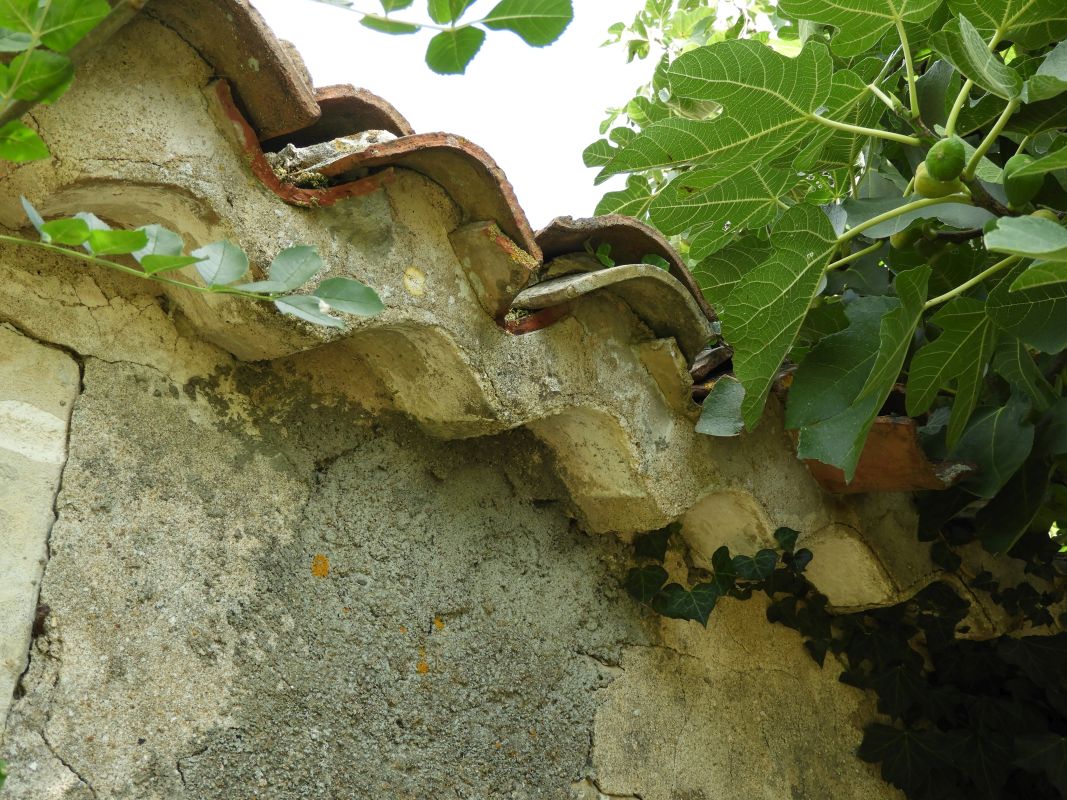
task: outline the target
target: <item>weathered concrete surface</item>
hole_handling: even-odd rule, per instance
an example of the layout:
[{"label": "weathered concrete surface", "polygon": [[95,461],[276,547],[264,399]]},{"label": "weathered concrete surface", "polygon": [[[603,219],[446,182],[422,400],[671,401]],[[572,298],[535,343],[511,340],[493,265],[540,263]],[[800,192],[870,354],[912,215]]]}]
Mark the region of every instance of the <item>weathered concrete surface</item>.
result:
[{"label": "weathered concrete surface", "polygon": [[[0,172],[0,223],[22,224],[16,197],[24,192],[49,216],[89,210],[120,226],[158,222],[181,232],[190,248],[230,235],[262,266],[290,243],[315,244],[333,275],[352,275],[378,288],[388,308],[381,316],[329,335],[231,297],[193,295],[82,267],[24,249],[0,249],[0,318],[36,340],[70,349],[86,363],[41,599],[53,609],[32,654],[0,753],[12,763],[11,798],[332,798],[371,797],[554,798],[601,789],[663,797],[750,798],[778,789],[837,797],[837,769],[873,798],[894,796],[851,757],[870,704],[814,666],[793,635],[769,628],[756,606],[725,605],[708,630],[651,621],[618,588],[629,565],[620,537],[679,519],[697,558],[723,543],[745,550],[768,543],[775,527],[788,524],[810,538],[817,555],[834,552],[835,571],[821,578],[840,604],[886,603],[929,574],[883,552],[912,542],[904,498],[873,506],[826,497],[794,457],[775,406],[755,433],[721,442],[694,433],[685,369],[675,341],[655,335],[619,296],[600,291],[576,301],[571,317],[527,336],[507,336],[484,310],[449,239],[464,221],[459,203],[427,178],[405,171],[373,194],[314,210],[287,206],[255,181],[204,92],[214,72],[186,42],[151,20],[139,20],[80,75],[70,95],[37,116],[57,159]],[[638,776],[627,750],[633,740],[676,744],[677,767],[644,761]],[[674,723],[683,695],[693,700],[704,730],[732,730],[729,746]],[[742,781],[727,784],[721,765],[724,757],[753,760]],[[660,698],[661,714],[625,717],[643,698]],[[817,696],[782,709],[766,695],[792,692]],[[783,778],[766,778],[764,749],[773,753]],[[841,575],[876,576],[870,583],[833,583]],[[807,732],[803,746],[781,728]],[[812,752],[830,766],[811,771]]]},{"label": "weathered concrete surface", "polygon": [[70,414],[80,388],[79,365],[67,354],[27,339],[8,327],[0,326],[0,732],[4,727],[7,711],[18,680],[25,668],[40,581],[48,555],[48,536],[54,521],[53,507],[67,455],[67,436]]}]

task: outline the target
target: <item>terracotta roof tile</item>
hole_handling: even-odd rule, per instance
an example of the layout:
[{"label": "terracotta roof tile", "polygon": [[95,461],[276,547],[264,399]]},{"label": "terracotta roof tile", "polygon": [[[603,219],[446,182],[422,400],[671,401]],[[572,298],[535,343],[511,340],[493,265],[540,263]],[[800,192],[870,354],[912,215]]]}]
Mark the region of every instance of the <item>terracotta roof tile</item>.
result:
[{"label": "terracotta roof tile", "polygon": [[398,136],[411,135],[414,131],[407,119],[389,102],[368,90],[342,84],[318,88],[314,92],[322,116],[308,127],[281,137],[263,142],[263,150],[270,151],[278,150],[290,143],[302,147],[369,130],[386,130]]}]

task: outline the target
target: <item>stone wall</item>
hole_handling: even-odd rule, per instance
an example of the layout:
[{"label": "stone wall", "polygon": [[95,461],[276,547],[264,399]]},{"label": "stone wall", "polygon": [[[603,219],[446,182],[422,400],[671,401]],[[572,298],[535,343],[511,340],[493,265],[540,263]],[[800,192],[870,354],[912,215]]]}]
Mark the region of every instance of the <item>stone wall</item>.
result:
[{"label": "stone wall", "polygon": [[815,579],[842,608],[890,602],[933,577],[933,567],[898,546],[914,523],[906,498],[842,501],[824,495],[793,456],[776,407],[756,432],[730,442],[695,435],[685,365],[674,339],[656,336],[629,303],[609,291],[586,296],[562,322],[524,336],[507,335],[482,308],[448,236],[467,220],[463,204],[425,176],[402,168],[376,190],[323,209],[288,206],[256,180],[214,103],[212,66],[164,24],[144,18],[83,72],[71,93],[38,119],[57,158],[0,175],[0,223],[22,227],[17,195],[27,194],[49,216],[88,209],[116,224],[163,223],[195,246],[230,235],[261,264],[291,242],[316,244],[333,274],[352,275],[378,288],[388,309],[334,336],[234,299],[195,297],[22,248],[0,249],[0,722],[10,699],[0,750],[13,772],[4,795],[13,798],[556,798],[887,798],[897,796],[854,753],[873,702],[809,660],[795,633],[766,623],[760,601],[720,603],[708,628],[651,617],[621,590],[634,533],[681,519],[696,559],[725,543],[745,551],[766,544],[778,524],[798,528],[815,550]]}]

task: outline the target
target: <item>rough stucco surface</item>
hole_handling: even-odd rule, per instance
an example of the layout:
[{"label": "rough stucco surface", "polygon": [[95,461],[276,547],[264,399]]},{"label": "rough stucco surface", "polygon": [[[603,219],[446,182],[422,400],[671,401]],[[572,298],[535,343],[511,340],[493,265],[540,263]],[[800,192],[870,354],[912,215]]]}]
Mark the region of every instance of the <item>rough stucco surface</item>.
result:
[{"label": "rough stucco surface", "polygon": [[[709,629],[647,617],[618,587],[629,565],[626,536],[679,519],[697,561],[724,543],[744,551],[768,543],[776,525],[795,527],[838,567],[823,580],[845,605],[888,602],[930,578],[931,565],[886,553],[910,538],[911,512],[901,497],[875,504],[828,499],[792,455],[776,406],[753,434],[726,443],[695,435],[686,374],[672,339],[656,339],[620,297],[605,293],[582,299],[567,320],[526,336],[506,336],[483,310],[448,238],[466,219],[442,188],[409,171],[372,194],[313,210],[288,207],[254,181],[204,93],[213,71],[188,45],[160,25],[141,19],[83,73],[67,97],[37,117],[57,160],[0,173],[0,223],[22,225],[16,196],[24,192],[50,216],[87,209],[122,226],[158,222],[181,232],[190,248],[230,235],[262,266],[282,247],[298,242],[317,246],[331,275],[352,275],[378,288],[388,309],[334,337],[232,298],[193,296],[20,249],[0,249],[0,320],[77,372],[71,352],[84,364],[84,391],[77,397],[40,600],[52,609],[38,637],[28,637],[37,586],[27,584],[16,596],[18,630],[4,640],[19,659],[30,653],[0,744],[12,771],[5,794],[15,800],[222,798],[597,798],[887,798],[897,796],[853,755],[863,725],[875,715],[870,700],[811,663],[795,634],[768,626],[757,603],[722,603]],[[57,465],[43,503],[35,547],[50,524]],[[871,576],[871,584],[832,584],[841,573]],[[0,449],[0,472],[17,463]]]}]

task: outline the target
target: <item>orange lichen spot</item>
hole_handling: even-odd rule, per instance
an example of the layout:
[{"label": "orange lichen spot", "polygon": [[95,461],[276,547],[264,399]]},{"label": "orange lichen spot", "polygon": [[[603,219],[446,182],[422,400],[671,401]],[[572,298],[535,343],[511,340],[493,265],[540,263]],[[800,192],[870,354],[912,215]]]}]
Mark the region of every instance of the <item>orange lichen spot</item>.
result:
[{"label": "orange lichen spot", "polygon": [[407,626],[403,625],[399,625],[399,631],[401,634],[405,634],[409,631],[408,630]]},{"label": "orange lichen spot", "polygon": [[426,655],[425,648],[419,648],[419,659],[416,665],[416,669],[419,674],[424,675],[428,673],[430,668],[426,660]]},{"label": "orange lichen spot", "polygon": [[317,554],[312,558],[311,571],[312,575],[319,578],[324,578],[328,577],[330,570],[330,566],[329,559],[324,554]]},{"label": "orange lichen spot", "polygon": [[495,743],[494,741],[493,747],[498,750],[502,749],[503,745],[500,741],[496,741]]},{"label": "orange lichen spot", "polygon": [[445,628],[445,624],[443,620],[439,617],[435,617],[433,621],[434,627],[438,630],[442,630]]},{"label": "orange lichen spot", "polygon": [[530,737],[535,738],[539,737],[538,736],[537,732],[535,729],[531,728],[529,732]]}]

